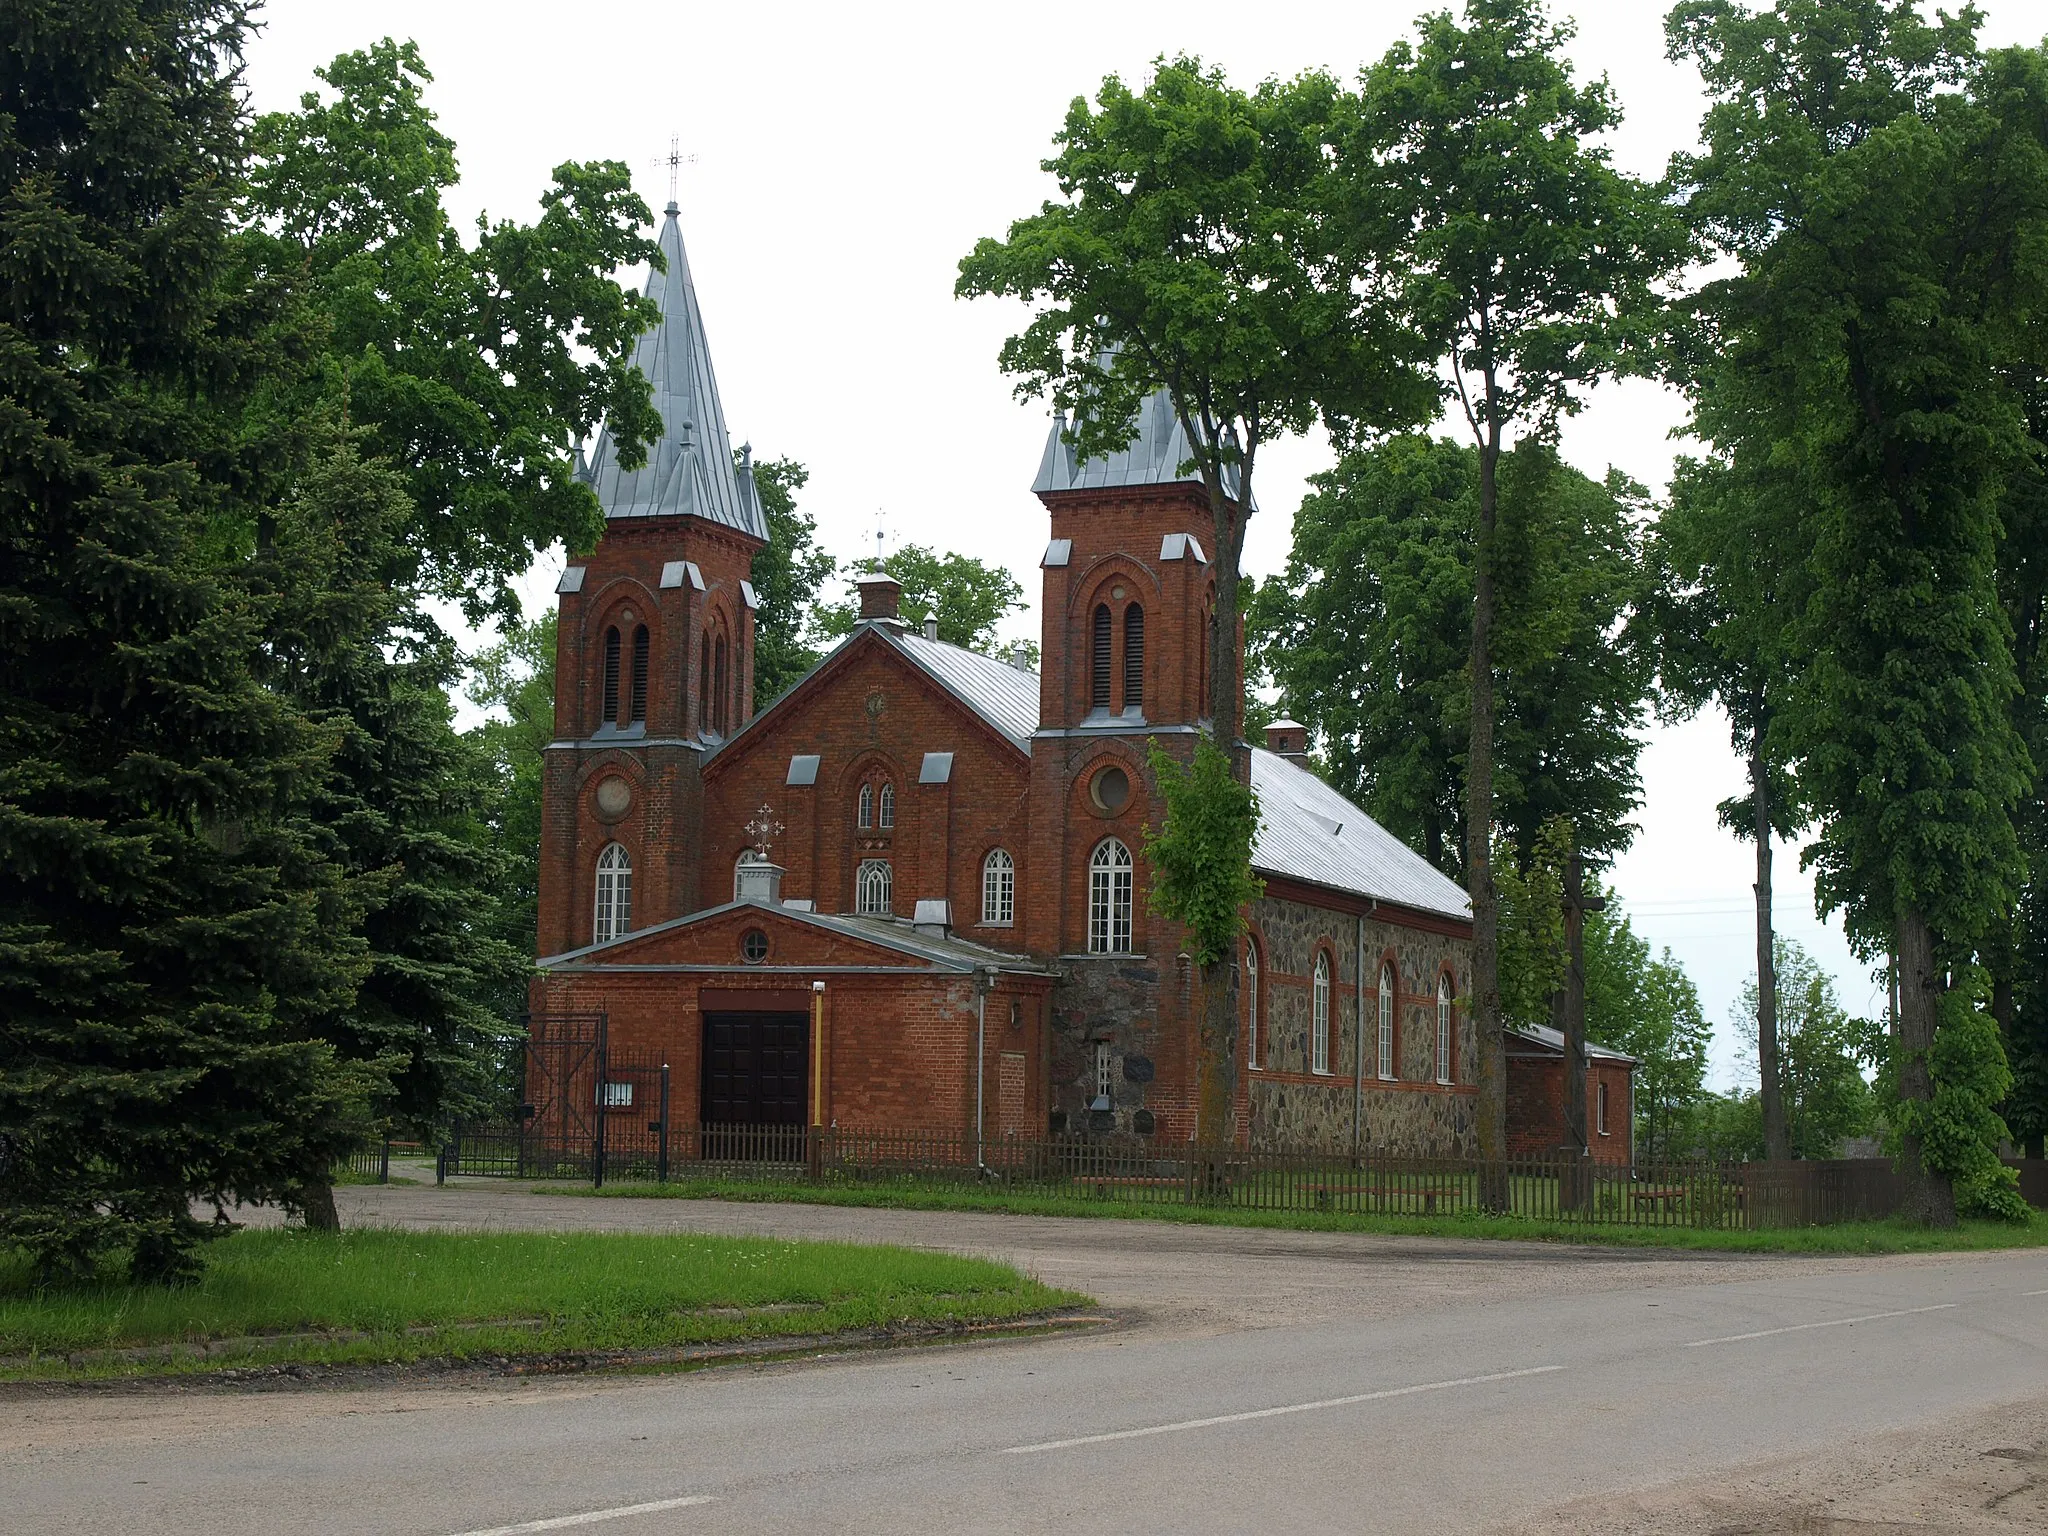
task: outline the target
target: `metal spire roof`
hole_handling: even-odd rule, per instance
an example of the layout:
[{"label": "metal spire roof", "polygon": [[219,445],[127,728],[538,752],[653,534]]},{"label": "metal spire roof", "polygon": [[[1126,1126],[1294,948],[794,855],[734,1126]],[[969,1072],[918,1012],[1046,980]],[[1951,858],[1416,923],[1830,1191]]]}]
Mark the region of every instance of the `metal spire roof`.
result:
[{"label": "metal spire roof", "polygon": [[[1057,415],[1045,448],[1038,474],[1031,488],[1034,494],[1146,485],[1201,484],[1200,472],[1193,467],[1191,443],[1175,412],[1168,392],[1163,386],[1153,392],[1141,406],[1132,424],[1134,436],[1124,448],[1105,457],[1079,461],[1065,435],[1067,423],[1063,412]],[[1236,475],[1233,465],[1227,478],[1234,494]]]},{"label": "metal spire roof", "polygon": [[600,433],[587,476],[608,518],[698,516],[765,541],[769,535],[749,468],[736,470],[696,294],[680,232],[677,203],[670,202],[659,240],[667,271],[650,273],[645,293],[660,305],[660,320],[639,338],[632,362],[652,385],[652,403],[663,424],[663,435],[649,446],[647,462],[637,471],[621,470],[607,428]]}]

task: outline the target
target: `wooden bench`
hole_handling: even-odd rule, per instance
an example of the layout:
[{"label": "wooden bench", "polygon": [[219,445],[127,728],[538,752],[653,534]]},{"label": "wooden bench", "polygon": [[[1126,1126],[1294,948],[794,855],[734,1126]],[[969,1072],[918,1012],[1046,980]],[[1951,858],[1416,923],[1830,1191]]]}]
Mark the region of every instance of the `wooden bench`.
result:
[{"label": "wooden bench", "polygon": [[1464,1192],[1457,1187],[1417,1189],[1405,1186],[1312,1184],[1306,1187],[1315,1196],[1317,1209],[1329,1209],[1333,1195],[1359,1195],[1368,1196],[1383,1203],[1389,1199],[1421,1199],[1424,1214],[1436,1214],[1441,1200],[1444,1209],[1456,1208],[1462,1201]]},{"label": "wooden bench", "polygon": [[1667,1212],[1671,1211],[1691,1193],[1685,1186],[1659,1186],[1631,1190],[1636,1207],[1657,1206]]},{"label": "wooden bench", "polygon": [[1110,1190],[1119,1188],[1176,1189],[1185,1187],[1186,1180],[1180,1177],[1123,1175],[1094,1177],[1082,1175],[1075,1178],[1077,1184],[1092,1186],[1098,1196],[1106,1196]]}]

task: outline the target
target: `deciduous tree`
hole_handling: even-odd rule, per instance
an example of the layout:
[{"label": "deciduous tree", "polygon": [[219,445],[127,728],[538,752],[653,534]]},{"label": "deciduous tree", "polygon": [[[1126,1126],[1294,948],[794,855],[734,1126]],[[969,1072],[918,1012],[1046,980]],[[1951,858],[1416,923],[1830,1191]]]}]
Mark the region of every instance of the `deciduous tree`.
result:
[{"label": "deciduous tree", "polygon": [[[995,649],[1001,620],[1024,606],[1022,588],[1010,570],[959,553],[941,553],[927,546],[906,544],[879,560],[871,556],[851,563],[849,570],[856,575],[886,574],[902,586],[899,615],[912,626],[920,629],[928,618],[936,618],[941,641],[986,653]],[[819,634],[835,638],[850,633],[859,619],[858,600],[851,597],[818,613]]]}]

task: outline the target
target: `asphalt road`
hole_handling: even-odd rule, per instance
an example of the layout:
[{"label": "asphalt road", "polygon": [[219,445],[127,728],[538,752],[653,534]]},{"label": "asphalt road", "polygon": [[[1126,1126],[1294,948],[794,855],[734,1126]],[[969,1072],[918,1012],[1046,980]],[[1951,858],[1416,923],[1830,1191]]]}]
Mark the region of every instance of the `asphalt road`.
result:
[{"label": "asphalt road", "polygon": [[[1112,1304],[1148,1267],[1162,1281],[1211,1267],[1227,1272],[1243,1306],[1160,1305],[1116,1333],[631,1380],[279,1393],[62,1393],[0,1398],[0,1529],[7,1532],[384,1533],[430,1536],[591,1527],[622,1536],[735,1531],[1445,1531],[1495,1528],[2014,1531],[2048,1528],[2048,1252],[1919,1261],[1663,1261],[1447,1245],[1105,1222],[1046,1223],[1061,1239],[1020,1232],[1019,1247],[1102,1254]],[[1814,1512],[1896,1480],[1912,1449],[1946,1433],[1962,1459],[1921,1476],[1916,1517],[1873,1524]],[[543,1201],[493,1193],[494,1225],[553,1224],[556,1204],[608,1219],[626,1202]],[[1759,1514],[1729,1524],[1727,1490],[1781,1473]],[[699,1225],[679,1202],[636,1202],[630,1224]],[[456,1208],[425,1194],[381,1213],[444,1218]],[[1259,1327],[1260,1275],[1269,1273],[1284,1319]],[[987,1218],[966,1218],[958,1246],[991,1252]],[[817,1224],[819,1208],[780,1208],[786,1225]],[[1682,1508],[1657,1490],[1690,1489]],[[1456,1276],[1432,1290],[1417,1275]]]}]

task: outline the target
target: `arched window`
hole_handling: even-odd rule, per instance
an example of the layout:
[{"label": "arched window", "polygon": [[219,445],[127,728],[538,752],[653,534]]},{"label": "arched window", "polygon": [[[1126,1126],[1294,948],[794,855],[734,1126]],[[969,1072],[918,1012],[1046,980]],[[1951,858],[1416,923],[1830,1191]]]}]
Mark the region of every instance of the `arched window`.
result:
[{"label": "arched window", "polygon": [[860,788],[858,796],[857,826],[862,829],[870,829],[873,825],[874,801],[874,785],[865,782]]},{"label": "arched window", "polygon": [[606,846],[599,857],[596,873],[594,943],[606,943],[631,931],[631,859],[621,844],[613,843]]},{"label": "arched window", "polygon": [[700,735],[713,730],[714,710],[712,683],[712,644],[710,632],[706,630],[703,635],[699,654],[700,668],[698,695],[698,728]]},{"label": "arched window", "polygon": [[892,871],[889,862],[878,860],[867,860],[859,866],[856,883],[856,910],[859,915],[887,916],[892,914]]},{"label": "arched window", "polygon": [[1264,1065],[1261,1053],[1260,1032],[1259,962],[1256,944],[1247,938],[1244,967],[1244,983],[1247,1001],[1246,1008],[1247,1061],[1251,1069],[1258,1070]]},{"label": "arched window", "polygon": [[982,912],[981,921],[983,925],[1011,925],[1014,921],[1015,885],[1014,861],[1006,850],[998,848],[990,852],[984,861],[982,884]]},{"label": "arched window", "polygon": [[745,684],[745,635],[735,636],[733,644],[733,660],[731,684],[731,719],[736,727],[745,723],[748,717],[748,702]]},{"label": "arched window", "polygon": [[1312,1072],[1327,1074],[1330,1070],[1330,971],[1327,953],[1318,952],[1315,961],[1312,985]]},{"label": "arched window", "polygon": [[1126,711],[1141,708],[1143,703],[1144,681],[1145,616],[1142,607],[1134,601],[1124,611],[1123,675],[1123,706]]},{"label": "arched window", "polygon": [[1094,611],[1091,650],[1091,709],[1105,711],[1110,708],[1112,665],[1112,615],[1107,604],[1098,604]]},{"label": "arched window", "polygon": [[1447,975],[1439,978],[1436,1005],[1436,1082],[1447,1086],[1454,1081],[1453,1056],[1453,996],[1451,982]]},{"label": "arched window", "polygon": [[621,638],[617,627],[608,627],[604,637],[602,683],[602,718],[605,723],[616,722],[619,710],[620,692]]},{"label": "arched window", "polygon": [[1392,965],[1384,966],[1380,976],[1379,993],[1377,1055],[1377,1074],[1383,1080],[1395,1080],[1395,1011],[1396,977]]},{"label": "arched window", "polygon": [[1205,600],[1198,633],[1197,692],[1200,703],[1198,714],[1205,718],[1213,714],[1209,660],[1210,650],[1210,632],[1213,621],[1213,600]]},{"label": "arched window", "polygon": [[730,722],[728,707],[728,651],[726,638],[721,633],[714,641],[713,686],[716,728],[721,735],[727,732]]},{"label": "arched window", "polygon": [[895,795],[893,783],[885,781],[881,786],[878,799],[878,826],[885,829],[893,828],[895,817]]},{"label": "arched window", "polygon": [[1115,837],[1099,843],[1091,856],[1089,872],[1088,950],[1093,953],[1130,953],[1132,949],[1133,862],[1129,849]]},{"label": "arched window", "polygon": [[650,634],[647,625],[636,626],[633,638],[631,685],[630,691],[629,722],[642,722],[646,718],[649,686]]}]

